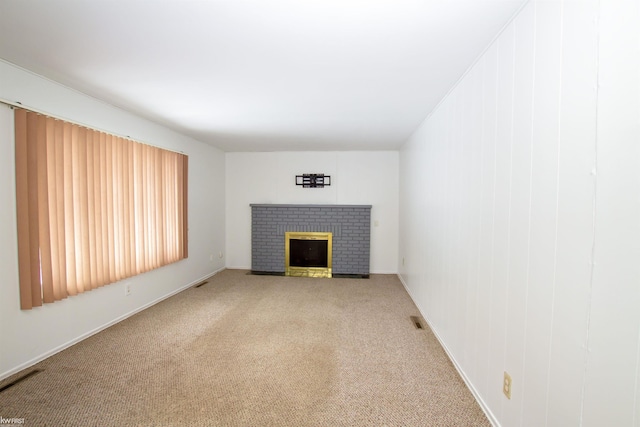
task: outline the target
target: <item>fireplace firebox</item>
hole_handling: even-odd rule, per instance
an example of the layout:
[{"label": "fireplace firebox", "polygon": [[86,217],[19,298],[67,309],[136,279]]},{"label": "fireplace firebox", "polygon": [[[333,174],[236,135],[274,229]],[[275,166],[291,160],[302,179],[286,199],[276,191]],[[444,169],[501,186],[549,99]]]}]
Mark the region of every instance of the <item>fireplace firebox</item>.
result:
[{"label": "fireplace firebox", "polygon": [[328,278],[332,277],[332,233],[328,232],[285,232],[285,275],[289,276],[308,277],[323,277]]}]

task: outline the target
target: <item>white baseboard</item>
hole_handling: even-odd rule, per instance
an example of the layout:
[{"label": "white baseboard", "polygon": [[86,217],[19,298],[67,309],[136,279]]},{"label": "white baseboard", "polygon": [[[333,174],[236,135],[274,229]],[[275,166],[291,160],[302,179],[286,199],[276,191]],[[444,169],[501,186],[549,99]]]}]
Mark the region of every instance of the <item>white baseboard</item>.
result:
[{"label": "white baseboard", "polygon": [[484,400],[482,399],[477,390],[448,348],[439,335],[437,330],[433,327],[427,315],[417,302],[401,275],[398,273],[397,275],[402,284],[419,311],[421,315],[428,325],[454,366],[461,377],[487,417],[493,427],[500,427],[500,424],[497,419]]},{"label": "white baseboard", "polygon": [[150,307],[187,289],[206,280],[224,270],[224,267],[215,271],[172,291],[167,294],[137,308],[114,319],[63,344],[36,357],[18,366],[0,374],[0,381],[34,365],[39,362],[60,352],[85,339],[90,337]]}]

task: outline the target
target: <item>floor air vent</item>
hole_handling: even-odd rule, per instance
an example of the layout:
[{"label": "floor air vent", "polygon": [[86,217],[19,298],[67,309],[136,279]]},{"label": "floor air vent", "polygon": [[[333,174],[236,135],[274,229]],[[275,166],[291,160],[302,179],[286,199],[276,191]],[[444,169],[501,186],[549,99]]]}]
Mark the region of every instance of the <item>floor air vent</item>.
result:
[{"label": "floor air vent", "polygon": [[410,316],[410,318],[416,329],[424,329],[422,322],[422,320],[417,316]]},{"label": "floor air vent", "polygon": [[193,287],[198,288],[208,283],[208,281],[204,281],[204,282],[198,284]]},{"label": "floor air vent", "polygon": [[24,375],[5,385],[0,388],[0,393],[27,379],[32,376],[38,373],[42,372],[42,370],[40,369],[36,369]]}]

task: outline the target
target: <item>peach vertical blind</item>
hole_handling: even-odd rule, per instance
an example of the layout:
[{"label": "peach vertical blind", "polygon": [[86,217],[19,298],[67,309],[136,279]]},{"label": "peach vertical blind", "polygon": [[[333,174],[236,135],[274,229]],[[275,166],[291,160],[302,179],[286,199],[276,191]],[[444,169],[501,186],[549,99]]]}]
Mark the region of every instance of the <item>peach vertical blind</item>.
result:
[{"label": "peach vertical blind", "polygon": [[21,309],[28,309],[84,292],[183,259],[187,257],[187,184],[188,156],[146,145],[25,110],[15,109],[17,217]]}]

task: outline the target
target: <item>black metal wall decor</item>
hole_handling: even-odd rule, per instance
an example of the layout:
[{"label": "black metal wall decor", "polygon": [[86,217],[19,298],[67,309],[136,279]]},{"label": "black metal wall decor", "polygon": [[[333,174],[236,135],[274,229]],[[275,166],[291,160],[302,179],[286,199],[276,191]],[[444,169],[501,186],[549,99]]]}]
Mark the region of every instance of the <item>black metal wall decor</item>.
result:
[{"label": "black metal wall decor", "polygon": [[331,177],[327,175],[321,174],[304,174],[302,175],[296,175],[296,185],[301,185],[305,188],[322,188],[325,186],[331,186]]}]

